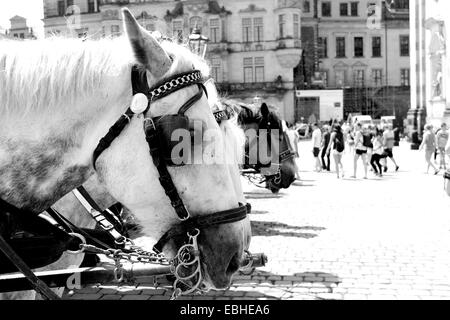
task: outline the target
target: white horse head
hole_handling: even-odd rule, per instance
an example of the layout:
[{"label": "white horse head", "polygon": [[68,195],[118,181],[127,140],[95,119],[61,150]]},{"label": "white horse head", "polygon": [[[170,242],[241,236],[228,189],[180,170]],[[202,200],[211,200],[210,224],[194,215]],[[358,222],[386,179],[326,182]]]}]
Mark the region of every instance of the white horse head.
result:
[{"label": "white horse head", "polygon": [[[123,13],[127,37],[114,40],[91,41],[53,40],[19,43],[6,43],[0,50],[0,145],[0,197],[14,205],[37,212],[43,211],[64,195],[83,183],[94,173],[93,154],[99,141],[130,104],[132,98],[130,76],[132,66],[138,64],[144,67],[150,87],[174,75],[191,71],[198,60],[189,50],[171,43],[159,44],[150,34],[140,27],[129,11],[125,9]],[[159,175],[150,155],[143,128],[144,117],[154,117],[177,113],[180,107],[198,92],[198,86],[188,86],[152,103],[146,115],[133,117],[121,133],[96,161],[96,169],[99,179],[113,197],[126,206],[139,220],[152,245],[169,229],[180,222],[158,179]],[[168,168],[177,190],[192,217],[205,215],[238,207],[243,198],[238,181],[238,168],[215,161],[218,151],[204,146],[202,154],[194,154],[196,164]],[[217,288],[226,288],[237,270],[250,236],[248,219],[202,229],[198,241],[206,285]],[[204,129],[220,131],[210,110],[208,100],[204,96],[185,113],[190,119],[201,122]],[[171,240],[163,249],[167,257],[173,257],[181,243]],[[216,134],[220,145],[224,145],[224,134]],[[201,71],[207,73],[207,66],[203,63]],[[202,159],[208,159],[208,164],[203,163]]]}]

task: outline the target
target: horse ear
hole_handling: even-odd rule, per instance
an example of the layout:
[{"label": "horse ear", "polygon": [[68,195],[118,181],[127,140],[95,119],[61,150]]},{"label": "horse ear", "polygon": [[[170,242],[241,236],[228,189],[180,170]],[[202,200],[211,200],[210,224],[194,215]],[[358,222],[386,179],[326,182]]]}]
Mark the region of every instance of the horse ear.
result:
[{"label": "horse ear", "polygon": [[264,119],[267,119],[269,116],[270,112],[268,107],[266,103],[262,103],[260,111],[262,116],[263,116]]},{"label": "horse ear", "polygon": [[128,9],[124,8],[122,11],[125,30],[135,56],[138,62],[146,67],[154,77],[159,78],[163,76],[170,69],[172,62],[168,55],[153,36],[140,26],[134,17]]}]

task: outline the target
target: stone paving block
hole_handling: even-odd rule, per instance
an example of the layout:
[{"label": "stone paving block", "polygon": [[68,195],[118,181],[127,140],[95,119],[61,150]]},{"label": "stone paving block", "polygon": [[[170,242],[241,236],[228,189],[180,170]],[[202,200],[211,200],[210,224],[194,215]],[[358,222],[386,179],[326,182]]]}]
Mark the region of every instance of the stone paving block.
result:
[{"label": "stone paving block", "polygon": [[167,292],[172,290],[169,290],[161,288],[155,289],[145,288],[140,291],[140,294],[155,295],[163,295]]},{"label": "stone paving block", "polygon": [[254,298],[259,297],[263,297],[266,295],[262,292],[247,292],[245,295],[245,297]]},{"label": "stone paving block", "polygon": [[343,294],[337,293],[321,293],[317,294],[317,297],[321,299],[328,300],[343,300]]},{"label": "stone paving block", "polygon": [[228,290],[224,292],[223,296],[238,297],[246,295],[244,291],[232,290]]},{"label": "stone paving block", "polygon": [[101,300],[119,300],[123,297],[122,296],[114,294],[107,294],[103,295],[100,299]]},{"label": "stone paving block", "polygon": [[279,281],[276,281],[275,280],[274,285],[279,286],[292,286],[293,284],[293,282],[291,281],[281,280],[277,280]]},{"label": "stone paving block", "polygon": [[117,293],[118,293],[117,289],[107,288],[102,288],[99,292],[99,293],[107,295],[113,295]]},{"label": "stone paving block", "polygon": [[138,295],[142,293],[142,290],[138,289],[135,289],[131,290],[120,290],[119,293],[121,295]]},{"label": "stone paving block", "polygon": [[[149,296],[149,300],[169,300],[167,296],[161,295],[151,295],[153,296]],[[191,297],[181,296],[183,297],[180,297],[176,300],[192,300],[192,297]]]},{"label": "stone paving block", "polygon": [[94,293],[84,293],[82,294],[75,294],[69,298],[72,300],[99,300],[102,296],[102,294]]},{"label": "stone paving block", "polygon": [[121,300],[149,300],[151,296],[149,295],[123,295]]},{"label": "stone paving block", "polygon": [[98,293],[101,289],[98,287],[84,287],[84,288],[77,290],[75,290],[76,293],[83,294],[89,294]]}]

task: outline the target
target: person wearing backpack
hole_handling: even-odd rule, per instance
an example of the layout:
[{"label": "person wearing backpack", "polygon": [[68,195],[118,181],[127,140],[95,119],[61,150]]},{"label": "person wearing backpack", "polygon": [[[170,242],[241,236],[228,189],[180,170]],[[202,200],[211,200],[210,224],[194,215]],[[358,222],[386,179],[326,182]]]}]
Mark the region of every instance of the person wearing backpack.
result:
[{"label": "person wearing backpack", "polygon": [[330,138],[330,142],[327,149],[327,154],[330,154],[331,150],[333,150],[333,157],[335,161],[336,171],[338,180],[341,176],[343,179],[345,174],[344,169],[342,162],[342,158],[345,147],[344,135],[341,126],[337,123],[334,128]]}]

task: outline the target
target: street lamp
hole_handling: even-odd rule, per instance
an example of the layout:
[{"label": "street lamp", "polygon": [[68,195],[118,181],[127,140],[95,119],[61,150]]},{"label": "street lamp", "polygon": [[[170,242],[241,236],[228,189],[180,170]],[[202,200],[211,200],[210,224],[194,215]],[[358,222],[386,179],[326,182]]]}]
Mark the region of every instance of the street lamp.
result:
[{"label": "street lamp", "polygon": [[191,50],[203,58],[205,58],[206,51],[207,47],[207,43],[209,40],[206,36],[202,35],[198,27],[196,25],[195,27],[192,32],[192,33],[189,37],[188,43]]}]

